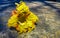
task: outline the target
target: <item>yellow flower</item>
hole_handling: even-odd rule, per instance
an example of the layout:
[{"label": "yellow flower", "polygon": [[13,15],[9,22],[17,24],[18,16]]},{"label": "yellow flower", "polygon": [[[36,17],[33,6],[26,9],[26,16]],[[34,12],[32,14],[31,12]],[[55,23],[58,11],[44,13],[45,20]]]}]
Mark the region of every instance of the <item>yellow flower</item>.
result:
[{"label": "yellow flower", "polygon": [[15,27],[18,32],[19,30],[19,33],[23,33],[32,31],[35,27],[35,26],[34,22],[35,24],[38,20],[38,17],[29,10],[28,6],[26,6],[25,2],[21,2],[20,4],[16,3],[17,7],[16,5],[16,14],[13,14],[8,21],[8,27],[10,28],[11,27]]}]

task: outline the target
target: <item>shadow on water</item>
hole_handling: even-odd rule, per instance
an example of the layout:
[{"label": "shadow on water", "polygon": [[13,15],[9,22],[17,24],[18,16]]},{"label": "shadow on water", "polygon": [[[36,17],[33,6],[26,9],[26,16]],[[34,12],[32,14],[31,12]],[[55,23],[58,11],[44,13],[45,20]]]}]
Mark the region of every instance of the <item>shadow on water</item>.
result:
[{"label": "shadow on water", "polygon": [[[1,17],[0,15],[0,32],[7,30],[6,29],[6,25],[3,25],[2,15]],[[44,3],[44,4],[49,6],[54,9],[60,9],[44,1],[39,1],[43,3]],[[0,12],[5,10],[6,8],[10,7],[15,6],[14,3],[13,4],[2,8],[1,10],[0,8]],[[8,33],[10,34],[9,37],[14,38],[16,37],[11,36],[14,34],[12,33]],[[60,10],[57,10],[57,11],[60,16]],[[37,11],[39,10],[31,9]],[[35,7],[38,8],[40,7]],[[46,29],[47,29],[47,28],[46,27]]]},{"label": "shadow on water", "polygon": [[60,8],[58,11],[57,9],[57,13],[59,20],[60,18]]},{"label": "shadow on water", "polygon": [[[6,12],[2,12],[5,11],[5,10],[10,7],[13,7],[14,8],[15,7],[15,3],[14,2],[13,3],[0,3],[0,34],[1,36],[0,37],[6,38],[5,37],[3,37],[4,36],[4,34],[7,34],[7,35],[5,35],[6,37],[9,37],[9,38],[15,38],[17,36],[17,34],[15,34],[15,33],[13,34],[12,32],[11,33],[7,26],[6,26],[6,23],[4,22],[4,15],[7,15],[7,14],[5,14]],[[4,6],[5,4],[10,4],[10,5]],[[3,6],[1,6],[3,4]],[[1,33],[3,34],[1,35]],[[1,7],[2,7],[2,10]],[[4,14],[4,15],[1,14]],[[8,10],[9,11],[9,9]],[[15,35],[14,35],[15,34]],[[8,35],[8,36],[7,36]]]},{"label": "shadow on water", "polygon": [[60,9],[55,6],[47,2],[43,1],[44,4],[49,6],[54,9]]},{"label": "shadow on water", "polygon": [[1,19],[1,15],[0,17],[0,32],[3,31],[4,27],[3,24],[3,20]]},{"label": "shadow on water", "polygon": [[15,7],[15,5],[16,4],[12,3],[10,5],[2,7],[0,10],[0,12],[2,12],[9,7]]},{"label": "shadow on water", "polygon": [[0,33],[3,29],[3,26],[1,18],[0,19]]},{"label": "shadow on water", "polygon": [[58,15],[59,17],[60,15],[60,8],[58,8],[55,6],[47,2],[43,1],[42,1],[45,5],[49,6],[53,9],[56,9],[56,11]]}]

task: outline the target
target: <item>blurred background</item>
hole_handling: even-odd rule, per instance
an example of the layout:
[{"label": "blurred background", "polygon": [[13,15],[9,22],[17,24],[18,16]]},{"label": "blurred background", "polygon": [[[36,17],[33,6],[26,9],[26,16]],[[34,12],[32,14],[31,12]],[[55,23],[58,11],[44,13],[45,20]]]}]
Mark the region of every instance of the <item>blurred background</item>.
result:
[{"label": "blurred background", "polygon": [[0,0],[0,38],[60,38],[60,0],[22,0],[26,2],[27,6],[29,6],[30,10],[39,17],[40,20],[39,21],[37,24],[35,29],[30,33],[18,35],[16,31],[12,31],[9,29],[8,29],[7,25],[8,19],[9,19],[11,15],[11,11],[15,9],[16,5],[15,7],[15,2],[19,3],[18,2],[21,0]]},{"label": "blurred background", "polygon": [[[1,9],[9,6],[14,6],[15,4],[15,2],[19,2],[21,0],[0,0],[0,11],[4,9]],[[22,0],[25,1],[29,1],[27,2],[36,1],[49,1],[60,2],[60,0]]]},{"label": "blurred background", "polygon": [[[15,2],[19,2],[21,0],[0,0],[0,7],[0,11],[4,9],[1,9],[2,8],[4,8],[10,6],[14,6],[15,4]],[[31,2],[34,1],[49,1],[60,2],[60,0],[22,0],[25,1]]]}]

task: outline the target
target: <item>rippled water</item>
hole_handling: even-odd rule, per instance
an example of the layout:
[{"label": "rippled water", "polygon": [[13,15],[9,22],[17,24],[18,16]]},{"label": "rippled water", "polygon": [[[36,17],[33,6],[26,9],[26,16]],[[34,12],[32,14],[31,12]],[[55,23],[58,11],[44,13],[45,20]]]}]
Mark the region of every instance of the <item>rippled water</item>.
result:
[{"label": "rippled water", "polygon": [[[47,34],[48,33],[52,30],[52,31],[54,33],[54,31],[58,29],[59,30],[59,27],[60,27],[59,23],[60,24],[60,21],[59,21],[60,19],[58,20],[58,17],[60,17],[60,9],[58,9],[58,7],[60,8],[58,5],[58,4],[60,4],[60,3],[56,3],[56,2],[52,3],[51,2],[49,3],[49,2],[34,2],[34,3],[30,3],[30,4],[28,3],[29,6],[32,7],[32,9],[31,10],[35,12],[38,12],[36,13],[40,18],[42,23],[41,24],[40,23],[37,25],[37,29],[35,30],[35,32],[32,32],[32,34],[35,34],[36,33],[36,35],[34,35],[34,37],[36,36],[37,37],[38,34],[39,34],[39,38],[41,34],[38,33],[43,33],[43,36],[44,36],[44,34],[50,35],[49,34]],[[11,32],[12,31],[7,28],[6,24],[7,24],[7,20],[9,19],[12,10],[15,9],[15,4],[14,4],[15,2],[19,2],[19,1],[14,0],[12,1],[12,0],[4,0],[4,1],[0,0],[0,38],[16,38],[17,37],[17,33],[14,31],[14,32]],[[47,18],[47,16],[52,17],[53,19],[47,22],[47,20],[45,20],[47,18],[48,20],[52,18]],[[55,12],[52,11],[56,11],[56,13],[58,13],[59,15],[56,14],[55,16]],[[57,18],[53,18],[54,17],[56,16]],[[56,6],[53,5],[57,4]],[[56,7],[57,5],[58,7]],[[52,13],[53,15],[51,15]],[[45,17],[44,15],[46,15]],[[56,25],[55,23],[57,23]],[[31,5],[31,4],[33,4]],[[34,5],[36,5],[34,6]],[[35,10],[37,10],[35,11]],[[44,10],[46,10],[44,11]],[[54,20],[56,20],[54,21]],[[45,23],[47,23],[45,24]],[[49,23],[51,23],[49,24]],[[39,26],[39,25],[41,25]],[[49,25],[47,26],[47,25]],[[56,27],[56,26],[58,26]],[[54,29],[56,29],[54,30]],[[44,31],[42,32],[42,31]],[[28,36],[30,35],[30,34]],[[37,6],[38,6],[38,7]],[[34,7],[34,8],[33,8]],[[46,11],[47,10],[47,11]],[[57,19],[57,20],[56,19]],[[55,24],[55,25],[54,25]],[[59,33],[58,33],[59,34]]]},{"label": "rippled water", "polygon": [[[15,36],[12,35],[12,33],[10,32],[10,30],[8,29],[6,24],[7,24],[7,21],[13,8],[14,9],[15,8],[15,2],[19,2],[15,0],[0,0],[0,38],[14,38]],[[13,37],[12,36],[13,36]]]}]

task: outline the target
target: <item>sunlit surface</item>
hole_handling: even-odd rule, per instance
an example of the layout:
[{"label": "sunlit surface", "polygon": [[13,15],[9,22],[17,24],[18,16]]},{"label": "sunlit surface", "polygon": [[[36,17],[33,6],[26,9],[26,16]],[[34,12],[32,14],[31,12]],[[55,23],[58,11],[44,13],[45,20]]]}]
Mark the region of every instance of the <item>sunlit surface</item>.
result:
[{"label": "sunlit surface", "polygon": [[[60,3],[56,2],[47,1],[43,2],[37,2],[39,1],[35,2],[37,1],[33,2],[35,1],[31,2],[26,2],[32,12],[33,12],[39,17],[40,21],[39,23],[38,21],[38,25],[37,23],[35,30],[33,30],[33,31],[29,33],[25,33],[21,35],[18,35],[16,31],[11,31],[8,29],[6,28],[8,27],[4,28],[6,26],[7,21],[11,15],[11,11],[16,8],[12,6],[9,6],[0,12],[0,26],[1,24],[0,33],[0,38],[10,38],[8,37],[13,38],[60,38]],[[3,25],[4,27],[2,27]],[[1,6],[1,5],[0,4],[0,6]],[[3,6],[4,8],[4,5]],[[1,7],[1,9],[2,9],[2,8]]]}]

